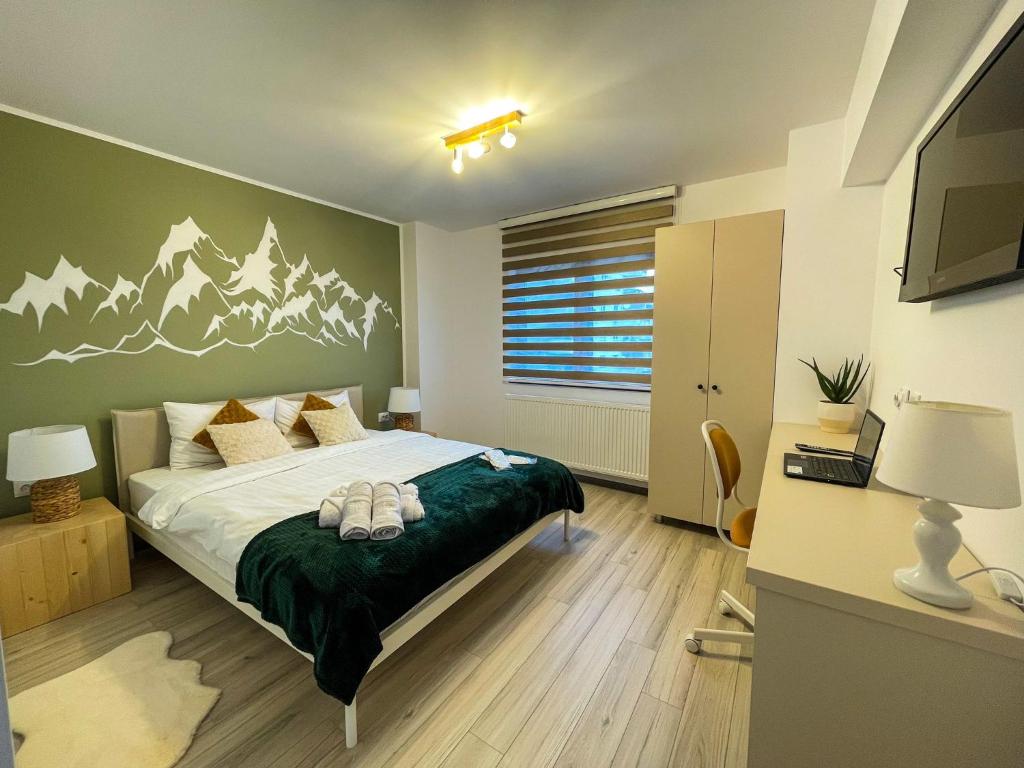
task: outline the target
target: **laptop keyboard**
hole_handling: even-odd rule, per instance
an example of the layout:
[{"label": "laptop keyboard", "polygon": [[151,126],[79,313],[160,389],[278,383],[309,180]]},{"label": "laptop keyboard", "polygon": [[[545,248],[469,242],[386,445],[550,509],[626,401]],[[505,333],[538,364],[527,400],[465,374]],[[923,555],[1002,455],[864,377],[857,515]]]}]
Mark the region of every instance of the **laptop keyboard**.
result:
[{"label": "laptop keyboard", "polygon": [[834,459],[825,457],[810,457],[811,467],[815,474],[830,479],[837,479],[845,481],[858,482],[861,480],[854,469],[851,461]]}]

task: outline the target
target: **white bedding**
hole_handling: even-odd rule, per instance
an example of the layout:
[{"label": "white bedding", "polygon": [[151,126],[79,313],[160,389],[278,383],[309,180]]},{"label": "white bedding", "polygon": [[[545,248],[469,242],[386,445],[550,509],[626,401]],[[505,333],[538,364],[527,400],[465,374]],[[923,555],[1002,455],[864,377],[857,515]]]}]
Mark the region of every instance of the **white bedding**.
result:
[{"label": "white bedding", "polygon": [[147,501],[155,495],[162,488],[174,482],[185,479],[193,479],[210,472],[224,467],[224,464],[212,464],[197,467],[175,470],[168,466],[150,469],[131,475],[128,480],[132,511],[137,513]]},{"label": "white bedding", "polygon": [[388,432],[371,432],[368,439],[344,444],[301,451],[254,463],[193,473],[179,480],[182,470],[174,471],[175,480],[159,488],[139,509],[138,517],[151,527],[172,532],[192,552],[198,547],[215,556],[220,563],[214,569],[220,573],[232,575],[244,548],[257,533],[284,519],[316,509],[330,490],[355,479],[404,481],[423,473],[482,452],[485,446],[433,438],[421,433],[393,430]]}]

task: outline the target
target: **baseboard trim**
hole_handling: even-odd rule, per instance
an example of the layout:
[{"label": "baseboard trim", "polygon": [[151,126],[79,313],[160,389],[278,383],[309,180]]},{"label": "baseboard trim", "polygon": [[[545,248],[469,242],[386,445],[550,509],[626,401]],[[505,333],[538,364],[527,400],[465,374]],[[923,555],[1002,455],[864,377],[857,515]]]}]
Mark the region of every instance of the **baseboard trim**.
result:
[{"label": "baseboard trim", "polygon": [[573,475],[580,481],[609,488],[633,493],[646,496],[648,492],[647,484],[640,481],[632,481],[599,474],[586,472],[578,470],[571,470]]}]

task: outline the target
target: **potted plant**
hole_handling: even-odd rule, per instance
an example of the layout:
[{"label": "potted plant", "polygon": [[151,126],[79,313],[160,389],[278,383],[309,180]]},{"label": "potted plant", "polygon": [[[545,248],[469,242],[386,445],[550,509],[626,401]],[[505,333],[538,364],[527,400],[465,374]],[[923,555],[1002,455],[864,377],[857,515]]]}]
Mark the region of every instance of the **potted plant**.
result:
[{"label": "potted plant", "polygon": [[825,432],[834,433],[848,433],[856,418],[856,405],[851,401],[863,383],[871,366],[863,367],[863,354],[855,363],[849,359],[845,359],[843,364],[831,377],[822,372],[814,358],[810,364],[801,358],[799,361],[810,368],[815,374],[820,388],[826,399],[819,401],[817,415],[820,429]]}]

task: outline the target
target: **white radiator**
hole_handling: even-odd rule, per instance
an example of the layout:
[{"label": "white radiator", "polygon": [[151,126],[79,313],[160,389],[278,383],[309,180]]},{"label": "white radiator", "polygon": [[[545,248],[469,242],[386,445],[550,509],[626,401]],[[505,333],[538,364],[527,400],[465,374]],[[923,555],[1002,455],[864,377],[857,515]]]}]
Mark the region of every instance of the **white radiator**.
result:
[{"label": "white radiator", "polygon": [[505,446],[511,449],[527,451],[555,459],[574,469],[646,482],[648,475],[648,460],[650,429],[650,406],[513,395],[506,395],[504,424]]}]

